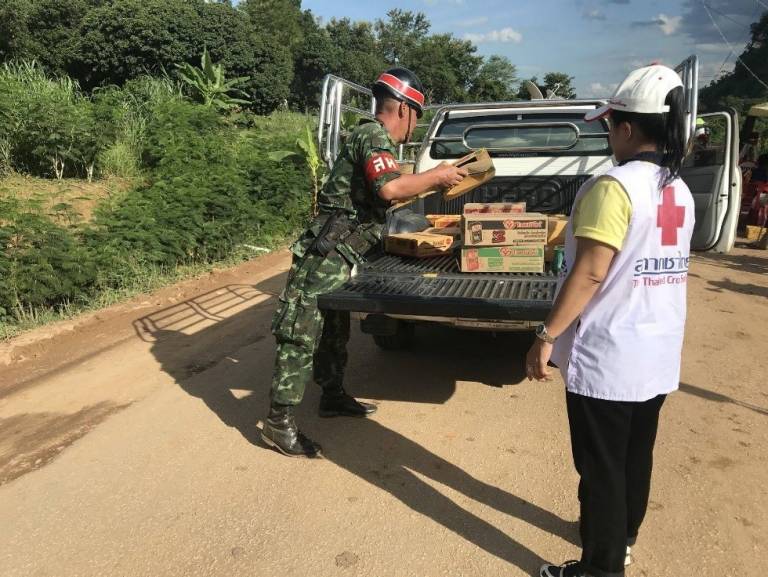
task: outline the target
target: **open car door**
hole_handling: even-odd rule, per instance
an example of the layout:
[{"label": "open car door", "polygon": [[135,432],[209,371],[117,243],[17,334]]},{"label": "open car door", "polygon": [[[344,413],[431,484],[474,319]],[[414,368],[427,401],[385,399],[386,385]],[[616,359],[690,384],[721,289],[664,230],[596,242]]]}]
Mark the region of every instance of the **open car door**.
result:
[{"label": "open car door", "polygon": [[739,148],[738,129],[739,125],[737,113],[733,110],[699,115],[699,134],[694,140],[691,152],[685,161],[680,175],[690,189],[694,199],[696,220],[692,242],[692,249],[698,251],[728,252],[734,247],[741,200],[741,174],[738,164]]},{"label": "open car door", "polygon": [[681,176],[691,191],[694,199],[696,220],[692,242],[692,250],[703,251],[729,252],[734,245],[741,201],[741,175],[738,165],[739,142],[738,133],[738,118],[735,111],[697,115],[698,85],[698,59],[694,54],[674,68],[683,81],[686,110],[686,131],[688,135],[690,152],[681,171]]}]

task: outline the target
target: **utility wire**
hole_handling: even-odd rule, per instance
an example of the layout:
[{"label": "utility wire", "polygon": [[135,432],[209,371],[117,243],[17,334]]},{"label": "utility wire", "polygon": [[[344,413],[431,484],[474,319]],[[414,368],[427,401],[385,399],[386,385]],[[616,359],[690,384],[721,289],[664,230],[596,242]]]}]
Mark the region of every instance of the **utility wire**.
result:
[{"label": "utility wire", "polygon": [[[722,72],[730,57],[735,53],[731,49],[726,56],[717,72],[714,76],[714,78],[718,78]],[[747,24],[739,23],[735,20],[726,14],[712,6],[710,8],[731,21],[746,27],[750,28],[752,24]],[[750,17],[750,22],[753,21],[759,9],[759,5],[761,2],[761,0],[756,0],[756,4],[754,10]]]},{"label": "utility wire", "polygon": [[[733,53],[735,52],[732,46],[725,36],[721,29],[712,15],[708,5],[702,0],[701,3],[708,15],[712,23],[726,44]],[[768,85],[754,73],[742,59],[738,55],[736,58],[742,65],[762,86],[768,89]]]}]

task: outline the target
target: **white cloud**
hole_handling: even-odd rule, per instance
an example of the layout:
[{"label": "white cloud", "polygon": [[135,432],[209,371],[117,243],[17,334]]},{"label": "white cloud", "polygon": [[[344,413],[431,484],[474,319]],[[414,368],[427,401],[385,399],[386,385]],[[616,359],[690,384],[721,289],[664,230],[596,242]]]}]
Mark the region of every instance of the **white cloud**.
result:
[{"label": "white cloud", "polygon": [[674,34],[679,28],[681,24],[682,20],[682,16],[677,16],[673,17],[663,14],[659,14],[657,19],[660,27],[663,33],[668,36]]},{"label": "white cloud", "polygon": [[650,20],[644,21],[637,21],[632,23],[632,27],[643,27],[658,26],[663,33],[663,34],[668,36],[674,34],[680,27],[682,23],[682,16],[669,16],[663,13]]},{"label": "white cloud", "polygon": [[523,37],[521,33],[510,27],[506,27],[498,30],[494,30],[484,33],[468,33],[464,35],[465,39],[477,44],[486,43],[513,43],[518,44],[522,42]]}]

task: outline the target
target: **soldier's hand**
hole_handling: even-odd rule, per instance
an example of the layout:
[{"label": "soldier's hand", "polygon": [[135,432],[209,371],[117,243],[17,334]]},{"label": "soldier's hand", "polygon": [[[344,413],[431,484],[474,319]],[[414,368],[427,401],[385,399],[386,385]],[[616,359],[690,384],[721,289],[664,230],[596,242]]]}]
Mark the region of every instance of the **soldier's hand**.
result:
[{"label": "soldier's hand", "polygon": [[440,187],[449,188],[461,182],[468,172],[465,168],[458,168],[455,166],[446,162],[443,162],[433,169],[436,173]]}]

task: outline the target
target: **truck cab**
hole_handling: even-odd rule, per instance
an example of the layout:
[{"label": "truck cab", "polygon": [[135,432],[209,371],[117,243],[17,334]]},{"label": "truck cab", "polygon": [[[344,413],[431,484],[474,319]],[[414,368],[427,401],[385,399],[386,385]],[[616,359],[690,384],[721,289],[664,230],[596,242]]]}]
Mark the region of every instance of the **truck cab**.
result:
[{"label": "truck cab", "polygon": [[[586,179],[606,172],[614,165],[605,121],[586,123],[584,113],[603,104],[604,100],[562,100],[553,98],[524,101],[438,105],[429,107],[417,143],[400,147],[400,163],[411,166],[417,174],[442,162],[455,160],[476,149],[487,148],[496,168],[494,179],[462,196],[446,202],[440,193],[418,198],[407,207],[423,214],[461,214],[465,203],[526,202],[528,212],[569,215],[577,192]],[[475,330],[509,331],[530,330],[546,318],[555,295],[556,277],[554,273],[463,273],[455,254],[419,259],[381,253],[354,269],[350,281],[339,290],[319,297],[320,308],[353,312],[360,319],[363,332],[371,334],[379,346],[388,350],[410,346],[417,323],[439,323]],[[685,85],[691,151],[681,173],[695,198],[696,226],[692,243],[693,250],[726,252],[733,248],[740,206],[741,184],[738,168],[738,121],[735,110],[701,115],[711,134],[705,151],[693,138],[697,124],[697,60],[694,55],[676,67]],[[372,115],[375,103],[368,89],[330,75],[324,82],[318,137],[323,160],[331,167],[345,136],[345,126]]]}]

